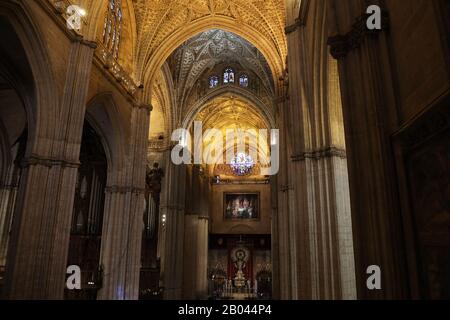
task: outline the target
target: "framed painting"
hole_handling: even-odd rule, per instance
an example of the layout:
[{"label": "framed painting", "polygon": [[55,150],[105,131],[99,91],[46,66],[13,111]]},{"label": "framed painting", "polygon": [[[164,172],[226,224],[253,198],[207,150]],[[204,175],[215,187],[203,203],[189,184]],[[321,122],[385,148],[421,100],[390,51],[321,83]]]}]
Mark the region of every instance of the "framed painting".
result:
[{"label": "framed painting", "polygon": [[256,220],[260,219],[260,194],[257,192],[253,193],[224,193],[224,220]]}]

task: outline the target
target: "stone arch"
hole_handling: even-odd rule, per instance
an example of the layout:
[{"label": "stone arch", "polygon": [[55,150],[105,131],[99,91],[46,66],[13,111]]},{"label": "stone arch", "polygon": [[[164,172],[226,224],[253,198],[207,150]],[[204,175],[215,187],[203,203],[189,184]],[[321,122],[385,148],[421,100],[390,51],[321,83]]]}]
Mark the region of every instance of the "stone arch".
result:
[{"label": "stone arch", "polygon": [[29,130],[28,128],[29,124],[34,125],[33,114],[31,97],[26,91],[25,81],[20,78],[11,66],[11,61],[6,61],[6,57],[0,56],[0,81],[4,81],[6,88],[2,88],[0,98],[0,103],[2,103],[2,108],[0,111],[0,143],[2,163],[0,166],[0,177],[4,177],[8,169],[13,162],[15,157],[12,153],[11,147],[18,141],[20,135]]},{"label": "stone arch", "polygon": [[[25,109],[18,92],[6,82],[1,84],[0,95],[0,194],[0,269],[6,266],[7,258],[8,246],[14,209],[16,205],[17,193],[22,173],[22,169],[20,164],[23,159],[27,142],[27,136],[28,132],[27,125],[27,115]],[[4,79],[0,76],[0,82]]]},{"label": "stone arch", "polygon": [[118,173],[123,170],[125,165],[126,143],[128,139],[124,124],[117,115],[121,113],[120,112],[113,98],[112,94],[108,92],[104,92],[93,97],[87,104],[86,119],[100,137],[105,151],[108,162],[108,184],[112,185],[116,184],[118,179],[120,179]]},{"label": "stone arch", "polygon": [[[175,92],[174,85],[170,69],[166,62],[162,67],[159,73],[160,85],[162,86],[157,87],[159,81],[154,81],[151,92],[147,89],[144,93],[143,101],[152,101],[153,104],[153,99],[156,99],[160,105],[161,110],[159,111],[163,113],[165,136],[170,136],[171,132],[176,128],[176,121],[174,117],[176,113],[173,109],[176,104],[175,101]],[[154,115],[158,110],[155,105],[151,114],[150,127],[153,123]]]},{"label": "stone arch", "polygon": [[[284,70],[284,60],[266,37],[252,27],[247,24],[244,29],[238,25],[234,19],[222,16],[212,15],[200,19],[181,29],[171,34],[154,52],[150,57],[146,58],[144,62],[137,71],[138,78],[149,79],[151,84],[158,71],[173,51],[189,39],[200,33],[210,29],[222,29],[236,34],[250,42],[263,54],[267,61],[274,77],[274,83],[279,85],[279,79],[282,75]],[[276,92],[280,89],[278,85],[276,85]]]},{"label": "stone arch", "polygon": [[0,2],[0,16],[11,26],[20,42],[24,52],[32,74],[34,92],[33,96],[28,99],[24,100],[29,124],[29,138],[27,154],[43,154],[50,155],[52,146],[44,141],[53,138],[55,134],[55,120],[58,114],[57,109],[58,105],[53,92],[54,82],[54,76],[49,67],[50,63],[46,43],[37,24],[33,20],[31,10],[26,2]]},{"label": "stone arch", "polygon": [[184,118],[182,122],[182,128],[188,129],[194,120],[195,116],[204,109],[208,103],[219,97],[223,96],[227,94],[234,94],[256,108],[256,109],[263,117],[263,118],[271,128],[276,128],[276,123],[274,115],[272,110],[270,110],[270,107],[265,104],[254,94],[248,90],[237,86],[221,86],[216,89],[211,91],[206,95],[199,100],[192,106],[189,109]]}]

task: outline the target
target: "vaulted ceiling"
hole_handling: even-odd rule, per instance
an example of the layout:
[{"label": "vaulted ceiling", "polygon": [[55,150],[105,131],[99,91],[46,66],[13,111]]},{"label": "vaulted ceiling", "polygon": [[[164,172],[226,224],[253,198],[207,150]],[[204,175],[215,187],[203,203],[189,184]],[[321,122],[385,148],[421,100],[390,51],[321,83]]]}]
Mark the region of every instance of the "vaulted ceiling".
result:
[{"label": "vaulted ceiling", "polygon": [[[127,4],[127,13],[134,22],[132,28],[136,38],[133,50],[136,62],[136,77],[141,80],[147,72],[154,77],[161,65],[176,48],[185,41],[200,33],[209,29],[220,28],[237,33],[251,42],[261,50],[266,57],[276,78],[284,68],[287,46],[285,34],[285,17],[284,0],[122,0],[122,3]],[[89,26],[86,33],[90,34],[104,23],[98,19],[109,0],[82,0],[82,4],[91,12],[92,24],[98,24],[95,28]]]},{"label": "vaulted ceiling", "polygon": [[200,34],[190,39],[177,49],[172,55],[169,61],[177,92],[178,101],[182,104],[187,98],[194,85],[203,74],[206,71],[221,63],[231,63],[240,64],[242,68],[247,71],[251,71],[260,78],[267,91],[273,93],[273,77],[267,62],[264,57],[257,48],[243,38],[232,33],[223,30],[211,29]]},{"label": "vaulted ceiling", "polygon": [[[270,126],[267,120],[262,117],[261,112],[257,107],[239,97],[230,94],[216,98],[202,108],[197,115],[196,120],[201,122],[204,130],[212,129],[219,130],[222,136],[220,140],[205,138],[203,141],[204,149],[213,150],[222,149],[225,154],[228,149],[232,148],[237,150],[237,140],[233,140],[227,141],[227,134],[230,130],[236,134],[240,133],[247,134],[244,144],[247,152],[252,149],[259,155],[253,160],[267,162],[269,151],[268,139],[264,139],[260,140],[259,134],[261,129],[268,130]],[[215,154],[217,162],[223,159],[221,154]],[[256,145],[249,143],[253,141]],[[267,138],[269,137],[267,130]]]},{"label": "vaulted ceiling", "polygon": [[[127,52],[123,56],[132,61],[128,70],[136,85],[142,84],[145,89],[144,96],[149,92],[155,108],[153,118],[165,125],[153,126],[152,136],[158,136],[163,130],[167,132],[180,121],[182,109],[177,102],[171,101],[176,89],[180,89],[180,83],[167,85],[167,71],[162,78],[160,70],[167,69],[166,60],[182,45],[180,56],[183,61],[180,68],[179,80],[185,83],[191,83],[209,67],[227,59],[237,59],[244,68],[254,72],[275,96],[281,85],[278,80],[284,72],[287,52],[285,0],[122,0],[124,19],[129,22],[124,25],[123,35],[129,37],[129,42],[123,42],[122,50]],[[88,21],[84,29],[86,38],[97,40],[102,33],[104,22],[103,16],[109,0],[80,0],[80,4],[88,11]],[[239,123],[251,123],[258,117],[250,110],[241,114],[255,115],[244,119],[239,119]],[[223,118],[232,119],[232,113],[227,113]]]},{"label": "vaulted ceiling", "polygon": [[200,19],[210,16],[219,16],[231,18],[239,25],[243,28],[250,27],[254,28],[270,42],[281,57],[286,56],[286,43],[284,31],[285,24],[284,19],[284,0],[133,0],[134,4],[138,37],[138,51],[139,60],[146,60],[161,44],[165,40],[172,34],[186,25]]},{"label": "vaulted ceiling", "polygon": [[261,116],[262,112],[255,106],[237,96],[230,94],[216,98],[203,107],[196,117],[196,121],[202,121],[204,130],[205,129],[215,128],[219,130],[223,130],[224,134],[226,129],[246,130],[253,129],[257,130],[270,128],[268,121]]}]

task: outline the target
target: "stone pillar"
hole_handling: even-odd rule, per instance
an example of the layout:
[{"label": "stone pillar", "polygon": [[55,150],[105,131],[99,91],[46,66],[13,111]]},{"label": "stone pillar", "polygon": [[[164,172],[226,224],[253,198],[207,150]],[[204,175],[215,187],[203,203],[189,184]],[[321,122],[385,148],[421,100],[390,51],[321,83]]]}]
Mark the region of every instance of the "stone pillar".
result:
[{"label": "stone pillar", "polygon": [[[365,299],[389,299],[402,298],[407,295],[407,279],[402,234],[397,230],[402,230],[398,204],[396,198],[396,174],[389,137],[392,126],[397,122],[396,107],[392,75],[388,34],[384,32],[389,28],[387,16],[383,15],[383,29],[379,32],[369,32],[366,27],[365,12],[368,4],[360,0],[352,6],[342,5],[341,1],[332,0],[328,1],[329,9],[330,39],[331,52],[338,61],[344,113],[350,184],[352,216],[355,227],[355,235],[356,269],[359,297]],[[379,265],[382,271],[383,290],[368,290],[366,283],[367,278],[366,269],[371,265]],[[378,4],[383,8],[384,1],[373,1],[369,4]]]},{"label": "stone pillar", "polygon": [[290,17],[286,31],[289,51],[288,64],[289,93],[286,108],[280,111],[280,124],[287,127],[282,133],[281,159],[287,159],[287,163],[282,163],[278,184],[279,191],[278,210],[278,228],[280,295],[281,299],[356,299],[356,292],[352,238],[352,229],[347,182],[345,143],[343,144],[343,127],[336,125],[343,121],[338,116],[340,99],[333,87],[333,76],[329,62],[327,46],[326,11],[325,1],[302,1],[299,18]]},{"label": "stone pillar", "polygon": [[[292,264],[291,254],[293,254],[297,241],[290,238],[291,234],[289,231],[290,222],[289,211],[290,202],[289,204],[288,192],[290,188],[289,183],[288,160],[289,156],[288,149],[288,137],[290,137],[286,118],[288,118],[287,111],[287,92],[280,101],[278,111],[277,124],[280,130],[279,144],[280,156],[279,154],[280,164],[279,174],[271,180],[273,190],[277,192],[272,200],[272,204],[276,205],[276,212],[272,219],[272,232],[273,286],[273,297],[276,299],[292,299],[293,295],[292,286],[296,283],[297,271],[297,264],[295,260]],[[297,234],[294,231],[293,236]],[[285,83],[287,86],[287,78]]]},{"label": "stone pillar", "polygon": [[278,192],[277,188],[278,184],[278,180],[276,176],[270,178],[271,194],[271,202],[272,206],[271,219],[271,242],[272,264],[272,295],[273,299],[280,300],[280,275],[279,271],[280,261],[279,252],[280,248],[279,243],[278,223],[279,219],[278,212]]},{"label": "stone pillar", "polygon": [[148,132],[152,107],[148,105],[135,105],[132,111],[131,122],[130,151],[128,164],[126,168],[126,178],[121,180],[118,176],[107,180],[119,181],[120,185],[109,185],[106,192],[101,255],[101,264],[103,268],[103,286],[99,293],[99,299],[114,300],[137,300],[139,296],[139,285],[141,262],[142,231],[144,227],[143,218],[145,203],[145,184],[148,144]]},{"label": "stone pillar", "polygon": [[185,207],[185,200],[186,168],[183,164],[178,166],[173,164],[170,158],[170,151],[165,155],[167,156],[166,167],[166,176],[163,182],[163,190],[161,196],[161,205],[160,209],[161,215],[165,215],[166,219],[163,243],[163,247],[161,251],[161,272],[163,281],[164,293],[164,299],[170,300],[182,298],[183,274],[184,223]]},{"label": "stone pillar", "polygon": [[[292,136],[287,119],[289,120],[288,107],[280,112],[280,126],[282,130],[280,134],[280,173],[278,177],[278,207],[277,226],[279,261],[278,267],[279,275],[279,294],[281,299],[299,299],[299,282],[300,270],[306,275],[307,269],[301,265],[306,263],[306,259],[302,259],[299,256],[306,258],[306,250],[301,255],[299,252],[302,248],[306,249],[307,243],[301,241],[301,237],[305,235],[305,230],[300,228],[302,225],[305,229],[308,223],[299,224],[300,214],[296,206],[296,201],[306,202],[305,200],[297,199],[294,193],[294,183],[302,178],[292,168],[292,163],[289,158],[292,153]],[[302,197],[303,193],[298,196]]]},{"label": "stone pillar", "polygon": [[[59,118],[52,121],[54,128],[41,128],[46,134],[37,132],[25,160],[23,162],[23,171],[18,192],[8,252],[5,288],[5,296],[9,299],[62,299],[64,291],[71,222],[81,139],[85,112],[86,98],[95,45],[78,39],[73,39],[65,77],[65,87],[71,90],[65,90],[62,97],[53,97],[60,102]],[[39,101],[38,105],[44,105],[52,101]],[[41,86],[50,85],[41,82]],[[52,131],[52,137],[47,135]]]},{"label": "stone pillar", "polygon": [[196,299],[207,299],[208,295],[208,249],[209,227],[209,216],[198,216],[197,233],[197,250],[196,289]]},{"label": "stone pillar", "polygon": [[192,300],[196,299],[197,284],[198,256],[198,234],[199,220],[197,214],[186,214],[184,220],[185,218],[184,237],[184,241],[183,264],[183,293],[182,298],[188,300]]},{"label": "stone pillar", "polygon": [[59,299],[63,297],[70,231],[70,227],[74,192],[77,175],[77,167],[75,163],[54,162],[50,160],[34,158],[27,163],[23,173],[15,210],[8,254],[6,281],[6,293],[8,299]]},{"label": "stone pillar", "polygon": [[208,265],[209,215],[209,179],[200,166],[188,166],[186,184],[186,194],[190,197],[186,199],[186,208],[184,238],[184,264],[183,295],[183,299],[206,299],[208,295],[208,283],[207,279]]},{"label": "stone pillar", "polygon": [[130,218],[130,210],[129,206],[131,199],[136,197],[137,194],[133,194],[129,188],[116,186],[110,186],[106,187],[105,205],[103,223],[101,257],[100,264],[103,269],[103,285],[98,294],[98,299],[117,300],[126,298],[126,290],[125,292],[127,263],[129,230]]}]

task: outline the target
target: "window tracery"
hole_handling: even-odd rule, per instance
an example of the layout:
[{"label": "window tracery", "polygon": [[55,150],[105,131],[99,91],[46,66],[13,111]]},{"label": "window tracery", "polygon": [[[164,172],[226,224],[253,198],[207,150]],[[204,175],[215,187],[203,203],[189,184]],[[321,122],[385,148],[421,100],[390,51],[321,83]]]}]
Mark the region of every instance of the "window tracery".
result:
[{"label": "window tracery", "polygon": [[234,71],[232,68],[227,68],[224,73],[224,78],[223,83],[226,84],[233,84],[235,82]]},{"label": "window tracery", "polygon": [[118,58],[121,36],[123,17],[122,5],[121,0],[109,0],[107,11],[105,19],[104,29],[103,36],[103,43],[105,46],[115,59]]},{"label": "window tracery", "polygon": [[217,87],[219,84],[219,77],[215,76],[211,76],[209,82],[209,88],[211,89]]},{"label": "window tracery", "polygon": [[241,75],[239,79],[239,84],[242,88],[243,87],[247,88],[249,84],[249,79],[247,75]]}]

